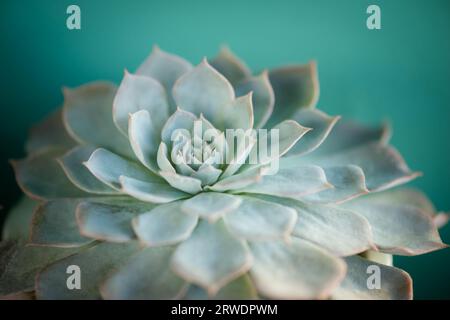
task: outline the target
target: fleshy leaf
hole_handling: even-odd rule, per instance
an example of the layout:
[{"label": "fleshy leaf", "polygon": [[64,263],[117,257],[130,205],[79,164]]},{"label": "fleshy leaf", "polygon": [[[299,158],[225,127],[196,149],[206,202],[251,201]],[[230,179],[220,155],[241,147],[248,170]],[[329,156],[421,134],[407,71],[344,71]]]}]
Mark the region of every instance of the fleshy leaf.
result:
[{"label": "fleshy leaf", "polygon": [[167,204],[159,205],[148,213],[140,215],[133,219],[133,229],[142,242],[149,246],[158,246],[172,244],[180,242],[188,238],[197,224],[197,217],[193,215],[188,215],[182,212],[181,207],[182,201],[178,201]]},{"label": "fleshy leaf", "polygon": [[149,182],[159,182],[161,179],[139,164],[129,160],[102,148],[97,148],[91,155],[88,161],[84,163],[85,165],[96,178],[112,188],[120,191],[120,182],[119,178],[122,176],[133,178]]},{"label": "fleshy leaf", "polygon": [[324,299],[336,288],[345,275],[345,263],[341,260],[329,254],[324,250],[304,240],[293,238],[289,244],[280,241],[276,242],[252,242],[250,247],[254,257],[254,263],[252,268],[250,274],[259,293],[266,297],[274,299]]},{"label": "fleshy leaf", "polygon": [[121,188],[122,192],[142,201],[154,203],[165,203],[184,198],[188,197],[190,195],[172,187],[163,181],[159,182],[148,182],[127,177],[121,176],[119,179],[121,184]]},{"label": "fleshy leaf", "polygon": [[19,301],[26,300],[36,300],[35,294],[34,290],[23,290],[25,291],[21,291],[14,293],[2,296],[0,296],[0,300],[15,300],[13,301],[21,300]]},{"label": "fleshy leaf", "polygon": [[[61,300],[100,299],[99,287],[106,278],[108,274],[122,265],[135,253],[139,250],[139,244],[135,241],[124,244],[116,244],[104,242],[87,249],[77,254],[73,255],[49,265],[39,273],[36,279],[36,295],[38,299],[48,299],[52,300],[61,299]],[[81,281],[81,288],[76,290],[69,290],[67,286],[68,277],[67,268],[74,265],[78,266],[82,274]]]},{"label": "fleshy leaf", "polygon": [[268,74],[265,70],[258,76],[248,78],[241,81],[237,84],[236,89],[236,96],[242,96],[249,93],[249,92],[253,92],[252,97],[252,101],[254,117],[254,128],[262,128],[270,117],[273,111],[275,101],[274,94],[272,87],[269,81]]},{"label": "fleshy leaf", "polygon": [[[392,147],[381,144],[377,142],[373,142],[359,147],[348,149],[338,153],[314,156],[314,153],[310,156],[298,158],[298,162],[309,163],[314,163],[321,166],[355,165],[361,167],[365,176],[367,188],[371,191],[379,191],[405,183],[419,176],[420,172],[412,172],[408,167],[398,152]],[[299,156],[293,156],[294,159]]]},{"label": "fleshy leaf", "polygon": [[[181,155],[177,154],[179,150],[180,149],[172,148],[172,155],[171,153],[172,160],[177,159],[174,161],[175,163],[176,172],[183,176],[193,176],[196,172],[193,168],[186,163],[187,161]],[[195,177],[193,178],[197,178],[202,181],[202,185],[205,183],[199,178],[201,177]]]},{"label": "fleshy leaf", "polygon": [[305,196],[302,200],[311,203],[336,203],[338,204],[368,193],[369,191],[366,186],[364,173],[360,167],[352,165],[348,165],[344,166],[340,166],[324,167],[325,174],[328,181],[334,187],[320,192]]},{"label": "fleshy leaf", "polygon": [[262,200],[250,197],[241,197],[242,203],[239,207],[226,215],[224,219],[229,230],[238,237],[250,240],[266,240],[276,239],[287,240],[293,229],[297,218],[297,214],[295,210],[291,208],[272,202]]},{"label": "fleshy leaf", "polygon": [[27,240],[29,236],[32,217],[35,208],[38,204],[38,202],[33,200],[26,196],[22,196],[7,214],[6,219],[4,223],[3,228],[1,233],[3,241],[20,240]]},{"label": "fleshy leaf", "polygon": [[[187,61],[180,57],[163,51],[156,46],[154,46],[151,54],[139,67],[136,72],[137,75],[143,75],[151,77],[159,81],[164,87],[167,93],[172,93],[171,92],[175,81],[183,74],[192,69],[192,65]],[[175,111],[176,106],[170,94],[169,94],[170,110],[171,113]]]},{"label": "fleshy leaf", "polygon": [[230,109],[224,117],[223,121],[215,124],[220,128],[225,129],[249,129],[253,128],[254,122],[253,110],[252,99],[252,93],[249,93],[234,100]]},{"label": "fleshy leaf", "polygon": [[77,205],[80,203],[81,199],[57,199],[39,205],[33,216],[30,237],[30,241],[33,245],[37,245],[57,247],[79,247],[87,244],[93,241],[91,238],[88,238],[80,234],[75,214]]},{"label": "fleshy leaf", "polygon": [[392,254],[388,254],[377,251],[372,250],[368,250],[358,255],[368,260],[376,262],[385,265],[389,266],[393,266],[393,256]]},{"label": "fleshy leaf", "polygon": [[[408,300],[412,299],[412,282],[411,278],[405,271],[373,262],[362,258],[358,256],[352,256],[345,259],[347,266],[347,272],[346,276],[338,288],[332,294],[332,299],[347,300],[360,299],[377,300]],[[379,270],[380,282],[380,288],[369,289],[370,280],[367,272],[369,268],[373,268],[372,270]]]},{"label": "fleshy leaf", "polygon": [[157,152],[160,141],[159,132],[153,123],[151,116],[147,110],[141,110],[129,116],[128,133],[132,148],[136,156],[144,166],[156,173],[158,171],[157,164]]},{"label": "fleshy leaf", "polygon": [[56,159],[62,155],[62,149],[45,149],[37,152],[22,160],[15,160],[11,162],[15,171],[17,183],[23,191],[27,195],[34,199],[48,199],[66,197],[80,197],[86,195],[86,193],[74,186],[70,180],[66,176],[62,168]]},{"label": "fleshy leaf", "polygon": [[198,171],[194,172],[191,176],[194,178],[198,179],[202,182],[202,186],[214,184],[218,179],[222,173],[222,170],[216,168],[212,165],[202,165],[199,169]]},{"label": "fleshy leaf", "polygon": [[168,150],[167,145],[163,142],[161,142],[158,149],[157,156],[157,163],[161,171],[176,173],[176,172],[174,168],[168,158]]},{"label": "fleshy leaf", "polygon": [[433,217],[433,221],[435,225],[437,228],[441,228],[447,224],[450,220],[450,214],[446,213],[440,212]]},{"label": "fleshy leaf", "polygon": [[256,183],[262,179],[262,174],[265,170],[263,166],[258,168],[250,169],[230,176],[220,180],[212,186],[206,186],[205,190],[217,191],[218,192],[223,192],[231,190],[236,190],[247,187],[252,184]]},{"label": "fleshy leaf", "polygon": [[164,125],[161,132],[161,139],[167,146],[171,146],[173,141],[173,136],[177,131],[182,130],[186,130],[190,132],[194,125],[194,122],[198,119],[193,113],[177,108],[176,112],[172,114]]},{"label": "fleshy leaf", "polygon": [[201,182],[199,179],[191,178],[193,177],[183,176],[175,173],[167,172],[160,172],[160,175],[173,187],[184,192],[192,194],[195,194],[201,191],[202,191],[202,187]]},{"label": "fleshy leaf", "polygon": [[[222,221],[211,224],[205,221],[200,221],[196,229],[190,238],[179,245],[176,250],[173,256],[171,266],[176,273],[189,282],[200,285],[207,290],[210,295],[212,295],[229,282],[243,274],[250,268],[252,259],[249,251],[244,242],[233,237],[226,228]],[[201,255],[197,254],[201,251]]]},{"label": "fleshy leaf", "polygon": [[213,123],[218,129],[224,129],[217,125],[223,122],[224,114],[232,110],[231,106],[235,97],[233,88],[226,78],[209,65],[207,61],[203,60],[200,64],[193,69],[182,76],[176,83],[173,88],[173,96],[177,105],[184,110],[191,112],[197,116],[204,114],[207,119]]},{"label": "fleshy leaf", "polygon": [[67,132],[63,123],[62,114],[62,109],[59,108],[41,122],[31,128],[29,137],[26,143],[25,148],[28,154],[38,151],[40,149],[44,149],[50,147],[55,147],[63,149],[69,149],[75,146],[76,142],[70,136]]},{"label": "fleshy leaf", "polygon": [[375,142],[377,142],[384,145],[387,144],[391,134],[389,126],[385,124],[386,125],[375,127],[370,127],[361,125],[345,120],[341,120],[336,123],[331,132],[316,151],[312,154],[313,156],[324,155],[328,155],[354,148]]},{"label": "fleshy leaf", "polygon": [[100,290],[103,298],[111,300],[134,300],[149,299],[153,300],[158,299],[174,299],[179,298],[186,288],[186,283],[172,272],[169,267],[170,258],[173,252],[173,248],[167,247],[160,247],[156,248],[146,248],[136,254],[123,266],[119,270],[115,272],[101,285]]},{"label": "fleshy leaf", "polygon": [[[259,132],[258,143],[258,148],[253,148],[253,152],[257,152],[258,162],[257,164],[250,164],[245,166],[243,170],[248,170],[252,168],[273,162],[284,155],[311,129],[302,126],[294,120],[286,120],[274,126],[268,133]],[[264,144],[260,144],[261,141],[268,141]],[[250,156],[250,157],[254,156],[254,153]],[[276,172],[272,172],[273,175]]]},{"label": "fleshy leaf", "polygon": [[169,116],[169,107],[165,90],[159,82],[149,77],[138,75],[133,75],[125,71],[124,77],[118,89],[113,102],[113,118],[115,123],[126,137],[128,134],[128,128],[129,114],[133,114],[141,110],[146,110],[151,116],[151,122],[156,132],[160,132],[162,126]]},{"label": "fleshy leaf", "polygon": [[251,75],[251,72],[247,66],[227,47],[222,47],[218,55],[211,61],[211,65],[224,76],[231,84],[236,85],[240,81],[246,78]]},{"label": "fleshy leaf", "polygon": [[424,193],[418,190],[409,188],[401,188],[399,189],[389,190],[389,192],[376,193],[370,195],[370,201],[381,204],[404,205],[412,206],[427,213],[432,216],[437,212],[434,206]]},{"label": "fleshy leaf", "polygon": [[67,130],[74,139],[81,144],[85,143],[110,149],[117,153],[127,156],[132,156],[134,155],[125,136],[120,133],[113,121],[112,112],[113,100],[117,90],[115,85],[107,82],[93,82],[74,89],[64,89],[64,96],[63,119]]},{"label": "fleshy leaf", "polygon": [[68,179],[76,186],[80,189],[88,193],[101,194],[118,194],[118,192],[96,178],[83,164],[84,162],[88,160],[91,154],[95,151],[96,147],[87,145],[83,145],[76,147],[65,154],[59,159],[61,165]]},{"label": "fleshy leaf", "polygon": [[136,238],[132,229],[131,220],[139,214],[150,211],[155,206],[132,200],[124,201],[98,202],[92,201],[83,201],[77,206],[76,213],[77,223],[79,227],[80,233],[89,238],[111,242],[126,242]]},{"label": "fleshy leaf", "polygon": [[198,215],[199,217],[207,219],[211,224],[221,217],[228,213],[233,211],[238,208],[242,201],[239,197],[223,193],[209,192],[203,192],[187,200],[183,201],[181,208],[182,211],[188,214]]},{"label": "fleshy leaf", "polygon": [[343,206],[360,214],[368,220],[373,232],[374,242],[382,252],[404,255],[417,255],[444,248],[446,245],[442,243],[439,234],[431,216],[426,212],[412,205],[391,203],[382,201],[383,194],[376,194],[373,196],[369,195],[345,203]]},{"label": "fleshy leaf", "polygon": [[[257,142],[256,133],[250,130],[237,130],[231,135],[227,136],[228,150],[231,151],[229,155],[227,154],[225,161],[228,165],[220,178],[223,179],[228,178],[235,174],[240,168],[244,166],[247,159],[255,146]],[[236,150],[234,153],[234,145],[236,141]],[[256,165],[251,166],[255,167]]]},{"label": "fleshy leaf", "polygon": [[367,220],[359,215],[347,209],[343,209],[339,207],[328,206],[316,204],[311,205],[297,201],[285,200],[279,202],[293,208],[297,211],[298,217],[295,227],[292,233],[295,236],[303,238],[324,248],[334,255],[339,256],[347,256],[357,254],[366,250],[374,247],[371,228]]},{"label": "fleshy leaf", "polygon": [[293,115],[292,119],[304,126],[312,129],[302,138],[301,142],[297,143],[294,147],[290,149],[288,155],[306,154],[315,150],[326,140],[336,123],[340,118],[339,116],[331,117],[316,109],[301,109]]},{"label": "fleshy leaf", "polygon": [[200,287],[195,285],[191,285],[183,298],[190,300],[204,300],[214,298],[212,299],[225,300],[250,300],[257,299],[257,293],[249,276],[246,274],[232,281],[228,284],[222,288],[213,296],[208,296],[208,293]]},{"label": "fleshy leaf", "polygon": [[270,175],[263,175],[260,181],[235,191],[238,192],[243,192],[261,194],[299,199],[306,195],[315,193],[333,187],[328,182],[322,168],[314,165],[307,166],[299,166],[292,168],[280,168],[276,174]]},{"label": "fleshy leaf", "polygon": [[319,87],[316,63],[312,62],[305,65],[299,65],[275,69],[269,71],[269,78],[273,88],[275,96],[275,107],[271,118],[269,122],[269,126],[286,119],[290,119],[297,110],[303,108],[314,108],[318,100],[319,94]]},{"label": "fleshy leaf", "polygon": [[[287,153],[305,134],[312,129],[304,127],[297,122],[293,120],[285,120],[272,128],[272,130],[279,130],[279,154],[276,156],[280,157]],[[274,155],[271,155],[271,159],[273,159]]]},{"label": "fleshy leaf", "polygon": [[[35,278],[38,271],[47,265],[61,259],[78,252],[81,248],[58,248],[24,245],[20,243],[11,241],[0,242],[0,296],[9,295],[16,293],[33,290],[35,282]],[[64,273],[61,284],[65,287],[65,281],[67,274]]]}]

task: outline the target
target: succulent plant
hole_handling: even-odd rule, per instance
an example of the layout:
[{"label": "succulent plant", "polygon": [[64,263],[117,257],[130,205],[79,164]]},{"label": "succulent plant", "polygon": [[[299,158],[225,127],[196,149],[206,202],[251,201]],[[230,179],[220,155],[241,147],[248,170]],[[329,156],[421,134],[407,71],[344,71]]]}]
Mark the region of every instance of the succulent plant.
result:
[{"label": "succulent plant", "polygon": [[[419,173],[411,171],[396,150],[388,144],[390,135],[388,127],[367,128],[315,110],[320,88],[315,63],[284,67],[253,75],[246,65],[226,48],[209,62],[205,59],[194,68],[187,60],[155,48],[134,74],[126,72],[118,88],[110,82],[95,82],[72,89],[64,89],[64,106],[34,128],[26,145],[27,158],[13,162],[18,184],[26,195],[10,213],[5,225],[0,251],[0,295],[9,298],[72,299],[204,299],[208,298],[237,299],[271,298],[276,299],[408,299],[412,297],[412,281],[407,273],[392,266],[392,255],[417,255],[444,248],[436,227],[445,222],[447,215],[438,213],[423,193],[410,189],[390,189],[414,179]],[[266,139],[267,147],[277,146],[277,151],[252,163],[248,160],[263,138],[264,131],[252,128],[275,130],[277,139]],[[381,288],[371,289],[367,286],[368,266],[378,266],[381,278]],[[69,266],[78,266],[81,273],[81,289],[68,289]],[[224,136],[229,129],[240,131],[244,138],[233,143]],[[207,131],[216,133],[207,140],[203,134]],[[225,151],[233,156],[222,163]],[[269,170],[276,162],[278,171]]]}]

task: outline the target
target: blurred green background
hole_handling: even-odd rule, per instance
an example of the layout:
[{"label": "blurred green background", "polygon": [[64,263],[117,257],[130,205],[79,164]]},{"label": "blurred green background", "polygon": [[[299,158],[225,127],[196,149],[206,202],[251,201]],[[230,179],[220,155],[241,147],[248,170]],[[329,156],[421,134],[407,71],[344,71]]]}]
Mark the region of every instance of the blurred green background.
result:
[{"label": "blurred green background", "polygon": [[[394,128],[393,143],[406,158],[411,168],[423,171],[426,175],[411,184],[425,190],[439,209],[450,210],[450,11],[450,0],[414,1],[317,0],[201,1],[175,1],[47,0],[13,1],[2,0],[0,6],[1,115],[1,160],[0,173],[2,216],[20,195],[7,159],[21,157],[28,128],[62,103],[61,85],[74,86],[98,79],[121,80],[124,68],[134,70],[150,51],[153,44],[158,44],[165,50],[179,54],[197,64],[203,56],[213,56],[221,44],[227,44],[255,70],[295,62],[318,61],[321,92],[319,107],[330,114],[339,114],[370,124],[389,119]],[[415,298],[450,298],[450,249],[422,256],[396,258],[396,264],[410,273],[414,280]],[[370,3],[380,5],[382,15],[382,30],[366,29],[366,9]],[[74,3],[81,7],[82,29],[70,31],[66,27],[66,7]],[[450,225],[442,229],[443,240],[450,244]]]}]

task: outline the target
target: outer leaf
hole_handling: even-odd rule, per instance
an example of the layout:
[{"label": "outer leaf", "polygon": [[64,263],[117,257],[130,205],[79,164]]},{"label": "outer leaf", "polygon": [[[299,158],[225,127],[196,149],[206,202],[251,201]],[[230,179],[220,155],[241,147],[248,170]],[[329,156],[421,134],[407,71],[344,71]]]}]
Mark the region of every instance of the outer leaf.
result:
[{"label": "outer leaf", "polygon": [[186,239],[189,237],[197,224],[197,217],[192,215],[187,215],[183,213],[180,207],[182,202],[178,201],[167,204],[158,206],[149,212],[141,215],[133,219],[133,229],[142,242],[149,246],[159,246],[177,243]]},{"label": "outer leaf", "polygon": [[[36,295],[38,299],[100,299],[99,286],[106,278],[108,274],[119,267],[129,259],[131,255],[139,251],[139,247],[137,242],[129,242],[125,244],[115,244],[104,242],[90,248],[49,265],[39,273],[36,279]],[[81,289],[77,290],[69,290],[67,287],[67,268],[72,265],[77,265],[82,272],[81,285]]]},{"label": "outer leaf", "polygon": [[92,145],[105,147],[123,155],[129,156],[133,156],[128,140],[121,134],[113,122],[112,113],[113,100],[116,93],[116,86],[107,82],[95,82],[72,89],[64,89],[64,96],[63,119],[67,130],[72,137],[78,142],[82,144],[87,143]]},{"label": "outer leaf", "polygon": [[[279,144],[279,154],[275,156],[280,157],[287,153],[307,132],[312,129],[304,127],[295,121],[293,120],[285,120],[272,128],[272,130],[279,130],[279,141],[277,141]],[[272,155],[271,160],[275,159]],[[275,143],[272,140],[271,143]]]},{"label": "outer leaf", "polygon": [[280,168],[277,173],[273,175],[264,175],[260,181],[235,191],[237,192],[243,192],[269,195],[289,198],[300,199],[306,195],[315,193],[332,187],[327,181],[325,174],[322,168],[312,165],[308,166],[299,166],[295,168]]},{"label": "outer leaf", "polygon": [[183,299],[194,300],[204,300],[214,298],[212,299],[225,300],[250,300],[257,299],[257,293],[249,276],[246,274],[232,281],[221,289],[212,297],[208,296],[207,292],[200,287],[194,285],[190,285],[189,289]]},{"label": "outer leaf", "polygon": [[303,108],[314,108],[318,100],[319,94],[319,87],[316,63],[311,62],[305,65],[300,65],[275,69],[269,71],[269,78],[275,94],[275,107],[271,118],[269,122],[269,126],[286,119],[290,119],[297,110]]},{"label": "outer leaf", "polygon": [[437,212],[434,206],[424,193],[419,190],[410,188],[406,189],[407,188],[397,188],[388,192],[376,193],[370,195],[370,202],[374,203],[396,205],[403,205],[412,206],[422,211],[427,212],[431,217]]},{"label": "outer leaf", "polygon": [[35,245],[51,246],[56,247],[79,247],[87,244],[93,241],[91,238],[87,238],[80,234],[77,223],[75,213],[77,205],[80,203],[81,199],[58,199],[41,204],[37,208],[32,219],[32,224],[30,236],[30,242]]},{"label": "outer leaf", "polygon": [[259,293],[269,298],[278,299],[322,299],[327,297],[338,285],[345,275],[345,265],[342,260],[334,257],[318,247],[304,240],[294,238],[289,245],[282,242],[257,242],[251,243],[251,249],[255,259],[254,264],[250,272],[252,278]]},{"label": "outer leaf", "polygon": [[205,221],[201,221],[191,237],[178,246],[173,256],[171,265],[173,270],[187,281],[200,285],[207,290],[210,295],[214,294],[222,287],[234,279],[245,273],[250,267],[252,259],[247,247],[242,241],[236,239],[229,233],[224,225],[221,221],[211,224]]},{"label": "outer leaf", "polygon": [[55,158],[61,156],[62,150],[58,149],[44,149],[24,159],[11,162],[15,171],[17,183],[23,191],[27,195],[34,199],[48,199],[66,197],[78,197],[86,195],[86,193],[75,187],[66,176],[63,170]]},{"label": "outer leaf", "polygon": [[262,128],[270,117],[273,111],[275,100],[274,93],[271,84],[270,84],[267,71],[264,71],[258,76],[248,78],[241,81],[237,84],[236,89],[236,95],[241,96],[246,94],[252,91],[252,102],[254,114],[254,128]]},{"label": "outer leaf", "polygon": [[379,249],[383,252],[404,255],[414,255],[421,254],[447,247],[441,241],[439,234],[431,216],[422,210],[410,205],[392,204],[379,201],[372,199],[369,195],[346,203],[343,205],[347,208],[359,213],[368,220],[372,228],[375,243]]},{"label": "outer leaf", "polygon": [[340,118],[339,116],[331,117],[316,109],[300,109],[293,115],[292,119],[299,122],[301,125],[312,129],[302,138],[301,142],[296,144],[289,152],[288,155],[305,154],[309,153],[317,149],[327,138],[335,125]]},{"label": "outer leaf", "polygon": [[217,57],[216,57],[211,61],[211,65],[224,76],[234,85],[240,81],[251,75],[251,72],[247,66],[227,47],[222,47]]},{"label": "outer leaf", "polygon": [[411,171],[406,164],[398,152],[392,147],[383,145],[377,142],[373,142],[359,147],[346,150],[338,153],[314,157],[306,157],[298,160],[304,163],[312,162],[321,166],[354,165],[361,167],[365,175],[367,188],[371,191],[380,191],[409,181],[417,177],[420,173]]},{"label": "outer leaf", "polygon": [[279,204],[250,197],[243,197],[242,205],[225,216],[224,219],[229,230],[238,237],[250,240],[261,240],[282,239],[287,240],[293,230],[297,217],[297,212],[293,209]]},{"label": "outer leaf", "polygon": [[293,235],[303,238],[314,243],[327,250],[334,255],[339,256],[347,256],[357,254],[371,248],[374,248],[372,230],[367,220],[354,212],[338,207],[327,206],[315,204],[311,205],[295,201],[280,202],[288,205],[297,210],[298,216],[297,222],[293,231]]},{"label": "outer leaf", "polygon": [[[354,299],[368,299],[372,300],[379,299],[384,300],[388,299],[399,300],[412,299],[412,282],[411,278],[405,271],[373,262],[357,256],[353,256],[345,259],[347,266],[347,274],[340,286],[334,291],[332,297],[335,299],[343,299],[347,300]],[[379,268],[379,274],[381,277],[380,283],[381,289],[368,289],[368,278],[367,271],[369,267],[374,268]]]},{"label": "outer leaf", "polygon": [[76,213],[76,219],[81,234],[90,238],[112,242],[126,242],[136,238],[132,229],[131,220],[139,214],[150,211],[154,205],[133,201],[135,200],[107,201],[98,202],[94,201],[83,201],[77,206]]},{"label": "outer leaf", "polygon": [[173,299],[179,297],[185,290],[186,286],[185,282],[174,274],[169,267],[169,263],[173,248],[169,247],[159,247],[157,248],[146,248],[136,254],[122,267],[111,275],[101,287],[100,291],[104,299],[120,299],[118,300],[131,299],[135,300],[142,299]]},{"label": "outer leaf", "polygon": [[2,240],[6,241],[17,240],[25,240],[29,237],[31,221],[34,210],[38,203],[35,201],[23,195],[8,213],[5,220],[2,231]]},{"label": "outer leaf", "polygon": [[360,256],[368,260],[376,262],[385,265],[389,266],[393,266],[393,255],[384,253],[377,251],[371,250],[369,250],[364,252],[359,255]]},{"label": "outer leaf", "polygon": [[366,186],[364,173],[360,167],[352,165],[345,166],[335,166],[323,168],[328,182],[332,184],[333,187],[320,192],[305,196],[302,200],[307,202],[316,203],[341,203],[368,193],[369,191]]},{"label": "outer leaf", "polygon": [[33,290],[29,291],[25,290],[26,291],[22,291],[10,294],[3,296],[0,297],[0,300],[34,300],[36,299],[35,294]]},{"label": "outer leaf", "polygon": [[237,209],[242,201],[240,197],[235,196],[223,193],[207,192],[203,192],[187,200],[183,201],[181,208],[182,211],[188,214],[197,215],[202,218],[207,219],[211,224],[224,215]]},{"label": "outer leaf", "polygon": [[[0,296],[23,292],[33,290],[35,278],[38,271],[47,265],[56,261],[64,258],[79,251],[81,248],[72,248],[68,249],[45,247],[37,247],[23,244],[16,242],[0,242]],[[65,285],[65,279],[62,283]]]},{"label": "outer leaf", "polygon": [[84,163],[84,164],[96,178],[112,188],[120,191],[120,177],[124,176],[149,182],[159,182],[162,180],[155,175],[153,175],[150,171],[138,164],[102,148],[97,148],[91,155],[88,161]]},{"label": "outer leaf", "polygon": [[353,148],[377,142],[386,146],[391,135],[391,131],[388,125],[386,125],[375,127],[369,127],[360,125],[349,121],[342,120],[337,122],[330,134],[326,139],[314,153],[313,156],[322,155],[327,155],[332,154]]},{"label": "outer leaf", "polygon": [[62,121],[62,109],[60,108],[55,111],[41,122],[36,125],[30,130],[30,134],[25,147],[27,153],[34,153],[40,149],[44,149],[50,147],[57,147],[63,149],[69,149],[76,145],[76,143],[67,132]]},{"label": "outer leaf", "polygon": [[96,147],[87,145],[83,145],[74,148],[66,153],[60,158],[58,159],[68,179],[76,186],[80,189],[88,193],[101,194],[118,194],[118,192],[96,178],[83,163],[88,160],[92,153],[95,151]]}]

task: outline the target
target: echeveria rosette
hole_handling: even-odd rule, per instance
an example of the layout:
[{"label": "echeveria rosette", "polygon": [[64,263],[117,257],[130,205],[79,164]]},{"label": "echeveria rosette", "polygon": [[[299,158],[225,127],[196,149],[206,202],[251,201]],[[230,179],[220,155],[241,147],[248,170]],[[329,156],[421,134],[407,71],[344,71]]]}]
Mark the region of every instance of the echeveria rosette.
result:
[{"label": "echeveria rosette", "polygon": [[[19,185],[27,195],[10,214],[5,226],[0,261],[0,294],[12,298],[35,296],[42,299],[192,299],[215,298],[252,299],[256,298],[311,299],[322,298],[345,299],[407,299],[412,297],[411,279],[407,273],[392,266],[392,255],[416,255],[443,248],[436,225],[445,219],[420,192],[408,189],[389,189],[417,177],[418,173],[411,171],[395,149],[388,145],[388,128],[369,128],[342,121],[315,109],[319,90],[315,63],[280,68],[253,75],[243,62],[226,49],[209,62],[205,59],[195,67],[183,59],[156,48],[134,74],[126,72],[119,87],[107,82],[97,82],[64,91],[64,106],[32,130],[26,149],[29,156],[13,163]],[[182,135],[172,142],[172,133],[178,129],[193,130],[194,121],[201,121],[204,127],[222,132],[228,129],[279,128],[281,158],[271,157],[267,162],[280,161],[278,174],[268,175],[264,165],[218,165],[209,160],[215,156],[214,146],[194,165],[186,159],[191,155],[182,152],[189,141]],[[68,290],[66,267],[77,264],[82,270],[82,290]],[[381,267],[381,289],[369,290],[366,285],[368,265]],[[235,156],[245,160],[253,144]]]}]

